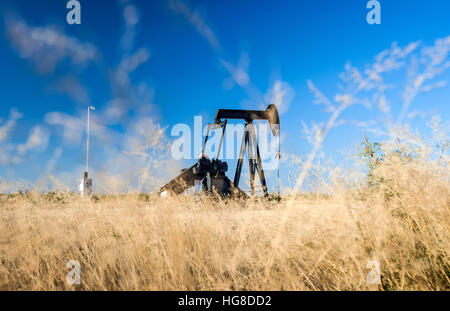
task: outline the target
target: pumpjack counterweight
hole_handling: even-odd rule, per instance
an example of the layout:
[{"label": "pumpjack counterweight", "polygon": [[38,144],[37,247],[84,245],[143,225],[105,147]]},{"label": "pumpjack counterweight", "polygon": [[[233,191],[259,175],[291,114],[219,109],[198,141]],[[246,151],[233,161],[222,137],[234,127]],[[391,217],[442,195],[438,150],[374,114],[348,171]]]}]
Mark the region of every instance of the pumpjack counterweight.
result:
[{"label": "pumpjack counterweight", "polygon": [[[165,185],[159,189],[159,195],[170,193],[179,195],[199,182],[202,186],[202,190],[207,193],[215,192],[224,197],[232,196],[235,197],[245,197],[246,195],[239,187],[240,178],[246,151],[248,150],[248,158],[250,177],[251,194],[255,195],[255,177],[257,172],[260,181],[264,196],[268,197],[268,191],[257,139],[253,121],[256,120],[268,120],[273,136],[279,136],[280,126],[279,114],[275,105],[271,104],[267,109],[262,111],[254,110],[219,109],[216,113],[215,118],[215,123],[208,125],[207,135],[203,144],[202,153],[197,163],[189,168],[183,170],[180,174]],[[246,122],[233,183],[225,174],[228,169],[228,164],[218,159],[223,142],[223,138],[228,119],[240,119]],[[222,128],[222,134],[216,158],[211,160],[205,156],[204,152],[209,136],[210,130]]]}]

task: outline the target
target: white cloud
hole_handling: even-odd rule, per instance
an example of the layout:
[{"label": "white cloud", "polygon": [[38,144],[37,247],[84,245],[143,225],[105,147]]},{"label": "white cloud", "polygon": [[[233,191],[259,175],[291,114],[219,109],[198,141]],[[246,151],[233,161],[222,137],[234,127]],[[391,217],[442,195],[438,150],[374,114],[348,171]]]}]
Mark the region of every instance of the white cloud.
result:
[{"label": "white cloud", "polygon": [[380,111],[386,114],[390,112],[390,107],[388,103],[385,95],[380,96],[378,106],[378,107]]},{"label": "white cloud", "polygon": [[219,42],[216,36],[209,26],[205,22],[198,12],[190,8],[186,4],[181,1],[177,0],[169,0],[169,7],[173,12],[182,14],[196,29],[200,34],[206,38],[209,43],[211,47],[217,50],[220,46]]},{"label": "white cloud", "polygon": [[96,48],[92,44],[79,41],[78,39],[69,36],[54,27],[49,26],[39,27],[30,26],[23,20],[9,16],[5,19],[6,32],[12,46],[19,53],[20,57],[31,60],[39,71],[45,73],[52,73],[59,62],[64,59],[69,59],[73,65],[85,65],[95,59],[98,53]]},{"label": "white cloud", "polygon": [[138,9],[133,5],[127,5],[124,10],[123,12],[124,18],[126,22],[127,25],[135,25],[139,22],[140,18]]},{"label": "white cloud", "polygon": [[[73,147],[81,145],[83,138],[86,134],[87,128],[87,112],[83,111],[75,116],[60,112],[50,112],[45,115],[45,120],[47,124],[57,127],[57,134],[62,136],[64,145]],[[101,114],[91,113],[90,128],[92,139],[106,147],[115,145],[117,141],[122,136],[118,132],[106,126],[105,117]],[[62,126],[62,131],[60,130]]]},{"label": "white cloud", "polygon": [[106,105],[103,118],[105,124],[115,124],[125,120],[129,111],[133,109],[140,112],[144,111],[143,106],[151,106],[153,98],[153,90],[148,87],[144,82],[136,86],[131,83],[131,74],[139,67],[150,59],[150,51],[146,48],[142,47],[133,52],[131,51],[134,44],[135,29],[140,20],[140,14],[138,8],[133,5],[126,2],[123,12],[125,28],[125,32],[122,37],[122,47],[124,51],[122,58],[117,68],[113,70],[110,77],[111,87],[113,91],[113,97]]},{"label": "white cloud", "polygon": [[125,23],[125,30],[123,35],[121,39],[121,46],[123,50],[127,51],[131,50],[134,44],[136,33],[136,26],[140,20],[140,13],[137,7],[131,4],[127,4],[123,10],[123,16]]},{"label": "white cloud", "polygon": [[55,126],[62,126],[63,128],[62,135],[64,139],[64,143],[69,145],[76,144],[80,144],[81,142],[82,136],[84,132],[85,124],[81,118],[72,116],[62,112],[51,112],[46,114],[45,119],[47,124]]},{"label": "white cloud", "polygon": [[150,57],[149,51],[145,48],[140,48],[138,51],[131,55],[125,55],[122,60],[115,74],[115,82],[117,82],[119,86],[124,87],[129,87],[130,83],[130,79],[129,75],[133,72],[141,65],[147,61]]},{"label": "white cloud", "polygon": [[47,129],[41,126],[35,126],[31,129],[28,137],[25,143],[20,144],[10,141],[9,134],[16,125],[17,120],[24,116],[16,108],[11,108],[8,119],[0,128],[0,162],[4,165],[15,165],[19,164],[23,161],[23,157],[27,154],[28,151],[40,151],[46,148],[50,135]]},{"label": "white cloud", "polygon": [[246,93],[250,100],[244,100],[240,102],[249,109],[253,106],[253,108],[264,101],[263,94],[252,83],[248,72],[249,58],[247,53],[242,53],[238,62],[237,65],[221,56],[224,54],[220,47],[221,46],[219,41],[209,25],[208,26],[199,13],[191,8],[185,3],[179,0],[168,0],[170,9],[175,13],[181,13],[194,27],[208,42],[210,46],[218,55],[220,62],[230,75],[230,77],[224,80],[223,87],[228,90],[233,88],[235,84],[239,85]]},{"label": "white cloud", "polygon": [[227,78],[224,82],[224,88],[229,89],[233,88],[234,84],[236,84],[245,89],[250,83],[250,78],[247,71],[249,66],[249,58],[247,53],[242,53],[239,60],[238,65],[236,66],[229,62],[221,58],[220,60],[225,69],[227,70],[230,75],[230,78]]},{"label": "white cloud", "polygon": [[86,89],[80,82],[78,79],[72,76],[67,76],[59,79],[52,83],[49,87],[50,90],[54,90],[62,94],[66,94],[75,102],[85,104],[90,104],[90,99]]},{"label": "white cloud", "polygon": [[[111,88],[113,92],[111,100],[91,114],[91,169],[94,179],[94,189],[107,192],[147,191],[158,188],[168,176],[178,173],[179,169],[177,163],[173,163],[170,156],[170,141],[166,136],[165,131],[155,119],[153,102],[154,90],[145,83],[132,81],[132,73],[149,60],[150,56],[149,49],[142,47],[134,48],[137,25],[140,20],[140,11],[129,1],[122,1],[122,7],[124,31],[120,42],[123,54],[117,68],[109,68]],[[20,19],[9,17],[5,21],[7,34],[12,46],[20,56],[29,60],[42,73],[51,74],[62,63],[74,66],[86,65],[95,60],[99,54],[94,46],[67,35],[51,26],[33,27]],[[71,152],[79,152],[81,156],[85,151],[86,113],[84,109],[74,114],[55,111],[46,113],[45,121],[66,147],[71,148]],[[58,146],[35,184],[46,189],[75,190],[84,167],[84,162],[64,169],[49,176],[64,150]],[[49,139],[49,131],[43,126],[35,126],[30,132],[26,141],[20,144],[6,142],[1,145],[0,160],[5,166],[21,163],[26,155],[38,151],[47,146]],[[90,103],[89,95],[77,76],[71,73],[61,77],[56,77],[49,90],[67,94],[76,102],[84,104]],[[7,138],[17,119],[22,116],[13,108],[9,120],[0,125],[0,143]],[[117,130],[109,125],[116,125],[122,130]],[[130,111],[134,116],[131,120]]]},{"label": "white cloud", "polygon": [[4,124],[0,126],[0,142],[5,141],[8,136],[9,132],[13,129],[16,124],[17,120],[23,117],[23,114],[18,111],[17,109],[11,107],[8,119]]},{"label": "white cloud", "polygon": [[19,144],[17,147],[18,155],[23,156],[29,151],[35,149],[42,149],[46,148],[47,145],[49,140],[49,133],[46,129],[41,126],[36,126],[31,129],[31,130],[27,140],[24,144]]},{"label": "white cloud", "polygon": [[266,94],[265,98],[267,103],[276,105],[278,110],[280,114],[287,112],[288,108],[294,97],[295,93],[291,86],[286,82],[280,80],[276,80],[272,87]]}]

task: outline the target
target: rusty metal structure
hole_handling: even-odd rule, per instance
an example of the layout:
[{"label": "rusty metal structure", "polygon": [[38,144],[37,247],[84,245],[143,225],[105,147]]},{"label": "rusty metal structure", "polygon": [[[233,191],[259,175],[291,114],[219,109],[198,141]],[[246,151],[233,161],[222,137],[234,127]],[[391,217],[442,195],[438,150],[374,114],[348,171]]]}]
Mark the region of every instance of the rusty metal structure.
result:
[{"label": "rusty metal structure", "polygon": [[[192,166],[183,170],[179,175],[160,188],[159,194],[180,194],[200,182],[202,187],[202,191],[209,193],[215,192],[224,197],[245,197],[246,195],[239,187],[244,158],[247,151],[248,157],[250,180],[251,194],[255,195],[255,178],[257,173],[265,197],[269,196],[257,139],[253,122],[255,120],[268,120],[273,136],[279,136],[280,132],[280,121],[278,111],[275,105],[271,104],[264,110],[247,110],[225,109],[217,109],[213,123],[208,124],[207,133],[203,144],[202,153],[197,162]],[[245,120],[245,127],[241,145],[236,169],[233,182],[225,174],[228,169],[228,164],[218,159],[223,143],[223,139],[227,123],[231,119]],[[210,160],[204,154],[210,131],[219,129],[222,129],[221,136],[216,158]]]}]

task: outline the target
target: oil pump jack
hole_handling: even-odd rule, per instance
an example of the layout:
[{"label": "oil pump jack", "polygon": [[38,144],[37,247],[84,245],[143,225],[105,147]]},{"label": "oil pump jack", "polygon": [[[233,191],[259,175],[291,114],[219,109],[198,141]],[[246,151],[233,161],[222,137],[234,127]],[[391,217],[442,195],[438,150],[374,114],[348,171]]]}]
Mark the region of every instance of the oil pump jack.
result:
[{"label": "oil pump jack", "polygon": [[[159,189],[159,195],[166,195],[167,193],[180,194],[192,187],[197,183],[201,181],[202,191],[209,193],[216,192],[222,196],[245,197],[246,195],[239,187],[240,178],[242,170],[245,152],[248,150],[248,154],[251,194],[254,195],[255,191],[255,172],[259,177],[264,196],[268,197],[268,191],[258,144],[253,121],[256,120],[268,120],[273,136],[279,136],[280,130],[280,123],[278,111],[275,105],[271,104],[264,110],[247,110],[225,109],[217,109],[215,116],[214,123],[208,124],[207,133],[204,141],[201,155],[196,164],[187,169],[183,169],[181,173],[165,185]],[[228,177],[225,174],[228,169],[228,164],[218,159],[220,154],[227,123],[228,119],[239,119],[245,121],[245,127],[233,183]],[[222,130],[220,141],[216,158],[211,160],[204,154],[209,135],[211,130],[216,130],[221,128]]]}]

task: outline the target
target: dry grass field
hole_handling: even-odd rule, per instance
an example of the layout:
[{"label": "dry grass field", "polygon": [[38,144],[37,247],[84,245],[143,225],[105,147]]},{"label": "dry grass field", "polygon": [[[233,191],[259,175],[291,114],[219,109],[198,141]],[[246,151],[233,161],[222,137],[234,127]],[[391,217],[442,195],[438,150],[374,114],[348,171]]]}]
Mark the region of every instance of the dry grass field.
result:
[{"label": "dry grass field", "polygon": [[[77,194],[63,193],[39,194],[31,192],[0,196],[0,290],[450,290],[450,194],[448,160],[442,157],[403,156],[398,152],[386,152],[382,160],[371,169],[369,185],[359,186],[351,183],[347,172],[341,172],[342,178],[335,178],[328,184],[330,195],[284,195],[281,202],[256,199],[241,201],[226,201],[195,197],[162,198],[147,195],[95,196],[89,200],[81,200]],[[70,285],[66,282],[67,264],[71,259],[81,262],[81,285]],[[366,279],[368,273],[367,264],[368,260],[379,260],[382,284],[368,285]]]}]

